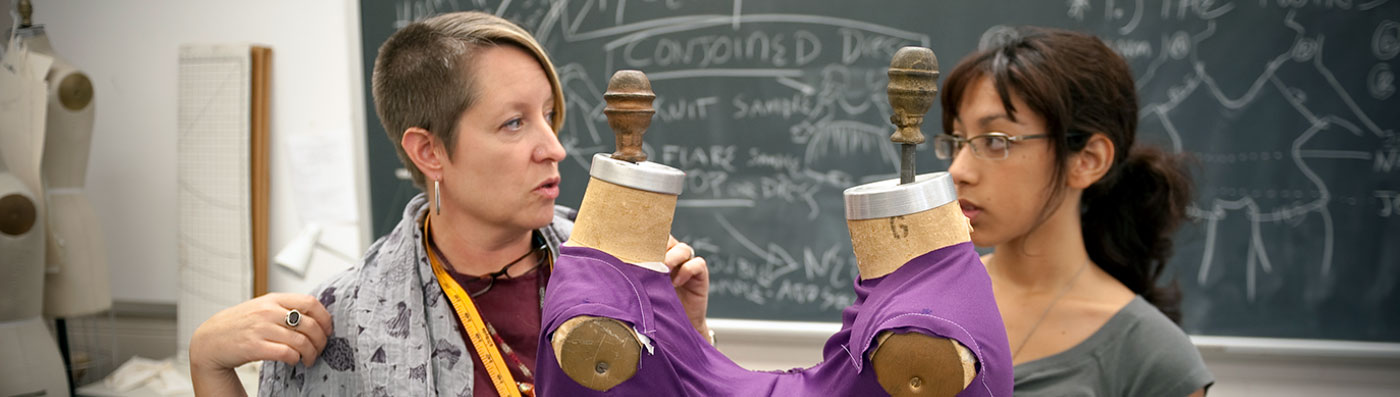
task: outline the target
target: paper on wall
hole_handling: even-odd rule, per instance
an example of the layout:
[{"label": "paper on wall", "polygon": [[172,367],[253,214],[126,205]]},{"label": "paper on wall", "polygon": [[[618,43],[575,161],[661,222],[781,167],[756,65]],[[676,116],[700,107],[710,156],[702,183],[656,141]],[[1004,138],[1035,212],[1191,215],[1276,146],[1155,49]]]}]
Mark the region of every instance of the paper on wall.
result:
[{"label": "paper on wall", "polygon": [[317,223],[325,225],[339,225],[355,223],[357,219],[350,144],[351,134],[347,131],[295,131],[284,135],[290,165],[293,191],[298,215],[303,223]]}]

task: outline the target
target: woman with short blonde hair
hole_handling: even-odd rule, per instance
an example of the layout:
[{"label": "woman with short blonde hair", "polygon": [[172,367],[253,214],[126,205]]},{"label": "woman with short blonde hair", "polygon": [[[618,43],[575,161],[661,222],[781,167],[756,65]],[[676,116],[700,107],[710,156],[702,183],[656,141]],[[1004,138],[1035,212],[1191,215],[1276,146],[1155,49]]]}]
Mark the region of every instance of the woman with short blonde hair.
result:
[{"label": "woman with short blonde hair", "polygon": [[[380,49],[372,77],[376,110],[415,184],[426,191],[409,201],[397,226],[371,246],[359,265],[319,285],[310,295],[269,294],[219,312],[196,331],[190,347],[191,371],[197,393],[225,395],[243,391],[231,369],[248,361],[269,360],[263,368],[260,395],[515,395],[531,393],[544,293],[559,245],[569,237],[576,211],[553,204],[559,193],[558,163],[567,155],[557,137],[565,109],[559,80],[545,52],[525,30],[497,16],[476,12],[459,12],[412,23],[392,35]],[[671,239],[665,259],[693,325],[703,334],[708,278],[706,264],[686,245]]]}]

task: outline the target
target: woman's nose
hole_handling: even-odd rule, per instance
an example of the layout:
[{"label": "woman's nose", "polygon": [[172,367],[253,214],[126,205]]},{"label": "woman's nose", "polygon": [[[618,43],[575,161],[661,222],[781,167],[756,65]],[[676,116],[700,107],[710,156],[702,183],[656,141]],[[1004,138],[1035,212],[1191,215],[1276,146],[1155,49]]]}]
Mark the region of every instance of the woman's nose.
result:
[{"label": "woman's nose", "polygon": [[539,162],[561,162],[567,153],[565,149],[562,145],[556,132],[549,129],[548,124],[546,124],[544,142],[537,147],[534,154],[534,159]]},{"label": "woman's nose", "polygon": [[972,149],[966,146],[953,153],[952,162],[949,167],[949,172],[954,181],[956,186],[970,185],[975,184],[976,180],[975,170],[972,166],[973,161],[968,156],[964,156],[963,153]]}]

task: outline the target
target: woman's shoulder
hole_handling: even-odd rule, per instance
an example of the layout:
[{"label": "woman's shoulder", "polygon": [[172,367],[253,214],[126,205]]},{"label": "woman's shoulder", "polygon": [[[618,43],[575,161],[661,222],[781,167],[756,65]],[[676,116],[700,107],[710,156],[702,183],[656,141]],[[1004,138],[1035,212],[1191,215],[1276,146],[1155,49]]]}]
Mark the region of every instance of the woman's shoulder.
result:
[{"label": "woman's shoulder", "polygon": [[397,274],[405,272],[412,267],[404,265],[414,263],[417,253],[412,245],[418,240],[414,230],[408,230],[401,225],[372,243],[358,263],[351,267],[328,278],[311,291],[311,295],[317,297],[330,313],[334,315],[347,311],[358,298],[362,287],[375,288],[377,282],[390,278],[402,278],[406,276]]},{"label": "woman's shoulder", "polygon": [[336,274],[325,280],[309,293],[318,299],[323,306],[334,316],[347,307],[349,302],[357,298],[361,283],[360,266],[355,266]]},{"label": "woman's shoulder", "polygon": [[1138,295],[1105,327],[1114,326],[1119,334],[1110,349],[1106,349],[1101,359],[1115,361],[1104,363],[1106,368],[1118,368],[1131,373],[1119,374],[1121,379],[1129,381],[1124,385],[1126,395],[1164,395],[1183,396],[1212,384],[1213,379],[1198,351],[1185,331],[1149,302]]},{"label": "woman's shoulder", "polygon": [[1123,332],[1124,342],[1130,342],[1131,347],[1147,349],[1143,344],[1147,344],[1157,347],[1194,347],[1189,337],[1180,326],[1173,322],[1163,313],[1141,296],[1136,296],[1115,315]]}]

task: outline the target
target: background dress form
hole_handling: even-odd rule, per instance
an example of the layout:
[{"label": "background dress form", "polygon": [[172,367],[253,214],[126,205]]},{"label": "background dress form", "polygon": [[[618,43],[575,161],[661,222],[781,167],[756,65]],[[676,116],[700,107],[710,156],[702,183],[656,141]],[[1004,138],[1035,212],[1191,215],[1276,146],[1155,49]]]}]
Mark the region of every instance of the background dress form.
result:
[{"label": "background dress form", "polygon": [[[13,164],[24,170],[37,169],[38,149],[42,144],[43,118],[45,89],[41,78],[31,66],[42,66],[49,61],[40,57],[30,58],[16,46],[10,46],[3,63],[8,67],[0,71],[0,131],[5,131],[0,136],[0,154],[0,259],[0,326],[0,367],[0,395],[28,395],[41,392],[51,395],[68,395],[68,388],[61,356],[41,315],[43,310],[46,226],[42,218],[44,202],[29,185],[38,183],[38,172],[30,172],[26,181],[22,174],[11,172]],[[19,155],[6,156],[7,152]]]},{"label": "background dress form", "polygon": [[94,118],[93,92],[91,83],[86,75],[56,55],[41,25],[22,30],[18,38],[34,53],[46,55],[54,59],[44,79],[49,83],[43,155],[39,170],[42,181],[42,191],[47,203],[44,217],[48,230],[46,263],[48,272],[46,277],[44,314],[53,317],[67,317],[97,313],[111,308],[111,298],[105,247],[97,218],[84,189]]}]

